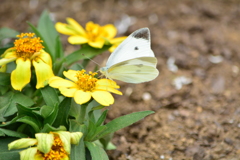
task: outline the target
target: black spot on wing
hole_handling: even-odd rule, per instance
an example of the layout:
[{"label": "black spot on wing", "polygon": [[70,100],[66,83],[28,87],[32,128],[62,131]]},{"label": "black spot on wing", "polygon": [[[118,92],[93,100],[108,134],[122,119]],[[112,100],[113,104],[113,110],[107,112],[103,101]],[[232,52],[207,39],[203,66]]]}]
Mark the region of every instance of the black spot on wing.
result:
[{"label": "black spot on wing", "polygon": [[142,64],[137,64],[136,66],[140,68],[144,65]]},{"label": "black spot on wing", "polygon": [[132,33],[132,36],[138,39],[142,39],[149,40],[150,38],[150,33],[148,28],[144,28],[140,29]]},{"label": "black spot on wing", "polygon": [[142,71],[139,69],[135,71],[138,73]]},{"label": "black spot on wing", "polygon": [[139,48],[137,46],[133,49],[135,50],[139,50]]}]

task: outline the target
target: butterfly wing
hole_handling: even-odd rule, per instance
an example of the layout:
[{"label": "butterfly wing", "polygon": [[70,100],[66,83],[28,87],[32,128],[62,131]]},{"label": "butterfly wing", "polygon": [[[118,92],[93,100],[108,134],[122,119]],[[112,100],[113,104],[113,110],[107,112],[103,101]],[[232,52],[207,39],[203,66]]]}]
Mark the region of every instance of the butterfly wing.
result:
[{"label": "butterfly wing", "polygon": [[107,71],[107,77],[111,79],[114,79],[122,81],[129,83],[140,83],[150,81],[154,79],[158,76],[159,73],[157,69],[156,70],[157,59],[154,57],[139,57],[141,58],[136,58],[124,61],[114,65],[110,67]]},{"label": "butterfly wing", "polygon": [[137,30],[128,36],[115,50],[110,56],[107,62],[106,67],[109,68],[114,65],[121,62],[131,59],[141,57],[154,57],[154,54],[150,46],[150,32],[148,28],[142,28],[138,30]]}]

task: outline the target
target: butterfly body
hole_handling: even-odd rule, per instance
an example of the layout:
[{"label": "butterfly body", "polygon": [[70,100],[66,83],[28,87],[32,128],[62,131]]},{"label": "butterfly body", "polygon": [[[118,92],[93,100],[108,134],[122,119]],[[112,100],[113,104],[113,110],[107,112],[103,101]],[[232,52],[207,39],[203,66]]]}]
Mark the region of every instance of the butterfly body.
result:
[{"label": "butterfly body", "polygon": [[101,73],[105,75],[107,78],[114,79],[122,81],[129,83],[140,83],[150,81],[154,79],[158,76],[159,73],[157,69],[156,70],[157,61],[152,50],[151,51],[150,42],[150,32],[148,28],[143,28],[134,32],[118,46],[108,59],[106,66],[100,69]]}]

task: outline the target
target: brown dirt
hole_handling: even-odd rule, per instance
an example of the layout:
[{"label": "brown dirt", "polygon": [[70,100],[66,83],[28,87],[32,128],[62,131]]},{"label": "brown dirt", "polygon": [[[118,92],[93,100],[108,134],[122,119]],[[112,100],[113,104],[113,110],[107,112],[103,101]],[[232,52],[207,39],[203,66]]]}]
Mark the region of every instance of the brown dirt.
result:
[{"label": "brown dirt", "polygon": [[[240,160],[240,89],[239,75],[240,59],[240,1],[226,0],[201,0],[197,1],[185,0],[180,1],[170,0],[166,1],[160,0],[135,0],[131,1],[123,0],[82,1],[72,0],[48,0],[27,0],[17,1],[11,0],[1,0],[0,11],[0,27],[8,27],[24,32],[28,27],[25,21],[29,21],[36,25],[40,14],[44,9],[48,9],[56,21],[65,22],[65,17],[72,17],[83,25],[90,20],[102,25],[118,21],[125,16],[132,17],[132,23],[124,34],[127,35],[137,29],[148,26],[151,30],[152,48],[158,59],[158,67],[160,74],[158,78],[151,82],[137,85],[120,83],[124,96],[116,96],[116,103],[110,108],[108,120],[133,112],[153,109],[156,113],[131,126],[116,132],[113,141],[118,148],[108,153],[112,160],[155,160],[159,159],[168,160]],[[179,90],[172,84],[174,79],[181,76],[191,79],[191,83],[183,86]],[[175,64],[178,68],[177,72],[170,71],[166,61],[171,57],[175,58]],[[107,54],[95,59],[101,64],[102,58],[107,59]],[[70,52],[73,48],[65,42],[66,51]],[[219,60],[220,62],[214,64],[212,60]],[[126,22],[125,27],[130,24]],[[66,36],[62,36],[65,41]]]}]

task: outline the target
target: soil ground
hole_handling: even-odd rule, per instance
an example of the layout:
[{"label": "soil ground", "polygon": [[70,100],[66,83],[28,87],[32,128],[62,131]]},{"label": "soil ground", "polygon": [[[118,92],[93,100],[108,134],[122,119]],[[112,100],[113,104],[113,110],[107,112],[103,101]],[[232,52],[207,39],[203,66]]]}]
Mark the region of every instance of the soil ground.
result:
[{"label": "soil ground", "polygon": [[[91,21],[104,25],[109,23],[114,24],[119,28],[119,36],[128,35],[135,30],[144,27],[149,27],[151,34],[152,48],[158,60],[158,67],[160,74],[154,81],[137,85],[120,83],[124,96],[116,96],[116,102],[109,109],[108,121],[117,117],[137,111],[152,110],[156,113],[151,115],[131,126],[116,132],[112,141],[118,148],[107,153],[114,160],[215,160],[240,160],[240,75],[239,71],[240,63],[240,1],[236,0],[184,0],[180,1],[170,0],[91,0],[87,1],[71,0],[23,0],[19,1],[9,0],[0,0],[0,27],[8,27],[26,33],[27,27],[26,20],[36,25],[42,11],[47,8],[55,21],[66,22],[65,17],[72,17],[84,26],[86,22]],[[66,42],[67,36],[61,36],[65,42],[65,49],[68,53],[74,48]],[[95,59],[99,64],[108,57],[107,53]]]}]

